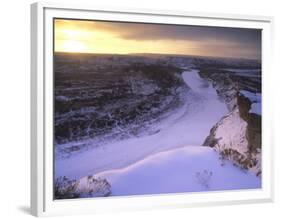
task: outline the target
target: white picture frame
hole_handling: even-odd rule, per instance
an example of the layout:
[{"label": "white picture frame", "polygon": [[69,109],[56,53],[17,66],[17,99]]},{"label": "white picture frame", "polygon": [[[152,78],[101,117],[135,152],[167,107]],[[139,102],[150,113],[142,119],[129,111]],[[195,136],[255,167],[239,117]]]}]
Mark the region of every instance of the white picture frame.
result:
[{"label": "white picture frame", "polygon": [[[170,11],[151,11],[140,9],[126,9],[98,8],[94,6],[76,5],[65,5],[49,3],[33,3],[31,7],[31,102],[31,213],[36,216],[43,216],[107,212],[126,210],[177,208],[196,206],[266,202],[273,201],[273,162],[272,119],[272,97],[271,84],[274,77],[271,71],[272,47],[272,17],[241,15],[217,14]],[[53,17],[118,21],[152,22],[156,23],[201,25],[231,27],[257,28],[262,29],[262,74],[263,82],[262,87],[263,111],[262,130],[262,157],[262,189],[254,190],[190,193],[159,195],[147,195],[141,196],[70,200],[53,200],[53,151],[52,147],[53,135],[52,113],[53,107],[53,99],[52,95],[53,87],[53,62],[52,58],[53,52]]]}]

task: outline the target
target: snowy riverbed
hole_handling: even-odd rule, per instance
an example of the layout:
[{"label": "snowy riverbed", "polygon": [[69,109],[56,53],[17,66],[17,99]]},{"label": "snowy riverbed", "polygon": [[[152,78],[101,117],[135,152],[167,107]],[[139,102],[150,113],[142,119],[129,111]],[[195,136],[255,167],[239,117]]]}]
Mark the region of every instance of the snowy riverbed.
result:
[{"label": "snowy riverbed", "polygon": [[[208,135],[210,130],[216,122],[228,112],[225,103],[221,102],[218,97],[216,91],[209,82],[200,78],[197,70],[183,71],[182,76],[187,85],[191,88],[186,94],[186,103],[180,108],[172,112],[166,119],[154,125],[160,131],[155,134],[135,138],[131,138],[94,148],[83,153],[79,153],[64,159],[56,159],[55,164],[55,171],[56,177],[63,176],[73,179],[77,179],[89,175],[97,175],[106,178],[112,187],[112,195],[120,195],[143,194],[177,192],[229,189],[256,188],[260,187],[260,179],[235,167],[229,163],[222,166],[218,154],[208,147],[200,146]],[[212,174],[210,181],[208,186],[202,184],[195,173],[203,174],[204,170]]]}]

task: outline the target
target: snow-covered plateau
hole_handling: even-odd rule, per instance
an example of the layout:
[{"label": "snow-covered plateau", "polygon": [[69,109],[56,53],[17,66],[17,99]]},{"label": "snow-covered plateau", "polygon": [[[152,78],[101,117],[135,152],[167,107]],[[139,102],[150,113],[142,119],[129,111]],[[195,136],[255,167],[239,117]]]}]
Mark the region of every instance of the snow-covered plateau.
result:
[{"label": "snow-covered plateau", "polygon": [[[56,103],[59,108],[56,112],[55,123],[56,121],[55,167],[56,189],[55,198],[66,198],[131,195],[174,193],[242,189],[254,189],[261,188],[261,149],[259,137],[261,131],[258,127],[261,115],[261,98],[258,90],[260,77],[255,77],[257,66],[251,61],[254,70],[246,70],[247,74],[251,74],[249,81],[244,82],[245,75],[243,69],[238,70],[236,75],[237,64],[230,62],[194,59],[190,57],[186,58],[152,57],[132,58],[126,57],[109,58],[99,57],[107,70],[116,71],[112,66],[117,60],[120,71],[125,69],[128,75],[121,77],[112,84],[113,79],[108,79],[106,84],[101,76],[90,71],[100,71],[99,65],[89,62],[95,68],[84,66],[85,75],[94,74],[95,80],[85,82],[81,76],[73,84],[73,77],[65,65],[59,62],[57,71],[60,72],[56,89]],[[206,65],[214,62],[217,66],[218,62],[227,63],[223,68],[227,72],[222,75],[221,69],[211,72],[206,70]],[[70,78],[72,83],[71,87],[64,78]],[[87,63],[95,58],[85,58]],[[248,64],[239,60],[242,66]],[[81,106],[75,110],[75,103]],[[57,59],[62,61],[64,56]],[[146,63],[141,66],[139,62]],[[181,68],[170,67],[174,65]]]}]

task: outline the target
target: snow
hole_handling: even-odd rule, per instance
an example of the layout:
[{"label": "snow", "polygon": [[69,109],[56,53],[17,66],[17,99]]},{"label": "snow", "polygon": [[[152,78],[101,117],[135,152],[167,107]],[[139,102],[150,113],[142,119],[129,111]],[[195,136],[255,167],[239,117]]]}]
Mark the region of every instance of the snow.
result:
[{"label": "snow", "polygon": [[70,101],[71,99],[65,96],[56,96],[56,100],[59,101]]},{"label": "snow", "polygon": [[[85,152],[76,154],[64,159],[57,156],[55,162],[55,173],[56,177],[65,176],[71,179],[82,179],[90,175],[107,179],[112,187],[112,195],[154,194],[159,193],[190,192],[216,190],[239,189],[260,188],[261,184],[260,179],[250,173],[246,173],[237,167],[228,162],[224,165],[221,164],[218,153],[209,147],[200,146],[209,134],[210,130],[228,111],[225,104],[219,100],[216,91],[209,82],[200,78],[197,70],[190,70],[182,73],[182,77],[191,90],[187,91],[184,97],[186,102],[181,108],[177,109],[169,114],[160,122],[155,124],[154,128],[159,131],[151,135],[131,138],[113,142],[109,142],[101,147],[95,147]],[[232,129],[225,130],[221,135],[230,134]]]},{"label": "snow", "polygon": [[171,149],[183,147],[189,145],[202,145],[211,128],[221,117],[227,113],[227,109],[225,104],[219,100],[215,90],[210,83],[200,78],[197,70],[184,71],[182,75],[186,83],[191,89],[186,95],[186,104],[182,107],[170,113],[162,122],[155,124],[154,130],[160,130],[152,135],[138,137],[134,137],[115,142],[109,142],[101,147],[94,147],[93,149],[69,157],[65,159],[57,158],[55,162],[55,172],[56,176],[65,176],[76,179],[88,175],[112,169],[123,168],[136,162],[152,154]]},{"label": "snow", "polygon": [[261,115],[261,93],[254,93],[247,91],[243,90],[239,92],[246,97],[252,102],[250,111],[248,112],[253,113],[260,115]]},{"label": "snow", "polygon": [[261,94],[259,93],[255,93],[244,90],[241,90],[240,93],[244,95],[244,96],[248,98],[253,102],[260,102],[261,100]]},{"label": "snow", "polygon": [[[248,171],[254,174],[260,174],[261,168],[261,152],[259,148],[254,152],[249,151],[249,144],[247,136],[247,129],[248,123],[240,117],[239,109],[236,108],[224,117],[216,124],[216,128],[213,131],[213,139],[216,139],[216,142],[213,148],[219,153],[225,154],[226,158],[231,160],[239,166],[243,165],[241,161],[246,160],[250,161],[254,164],[252,166],[248,166]],[[231,149],[231,151],[236,153],[226,155],[227,151],[230,152],[226,149]]]},{"label": "snow", "polygon": [[251,106],[251,108],[249,112],[251,113],[255,113],[256,114],[261,115],[261,103],[253,103]]},{"label": "snow", "polygon": [[182,74],[182,76],[186,84],[191,88],[193,92],[199,93],[201,95],[205,97],[211,97],[215,99],[217,98],[217,94],[216,91],[209,82],[203,79],[199,76],[198,71],[193,69],[194,70],[188,71],[184,71]]},{"label": "snow", "polygon": [[218,139],[218,145],[221,147],[218,149],[222,150],[228,148],[232,148],[243,154],[247,152],[248,150],[248,142],[246,137],[247,127],[247,122],[245,121],[240,117],[238,108],[237,108],[229,114],[222,120],[220,122],[216,131],[216,133],[215,138]]},{"label": "snow", "polygon": [[150,194],[169,193],[192,192],[236,189],[246,189],[261,188],[261,180],[253,174],[244,172],[234,166],[229,162],[227,162],[222,166],[217,153],[209,147],[199,146],[188,146],[183,148],[157,153],[159,154],[152,155],[142,160],[127,167],[121,169],[105,171],[96,175],[95,177],[106,178],[111,185],[112,195],[133,195]]}]

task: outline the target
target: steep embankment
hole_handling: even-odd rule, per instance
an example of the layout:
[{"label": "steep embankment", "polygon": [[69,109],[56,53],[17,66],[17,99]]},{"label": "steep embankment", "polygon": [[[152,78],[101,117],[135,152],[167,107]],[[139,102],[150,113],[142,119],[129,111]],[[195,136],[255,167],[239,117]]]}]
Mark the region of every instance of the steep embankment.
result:
[{"label": "steep embankment", "polygon": [[[259,176],[261,175],[261,94],[253,91],[259,89],[259,83],[254,84],[253,79],[252,83],[247,82],[248,84],[239,80],[235,80],[235,77],[227,74],[202,74],[211,80],[217,90],[219,95],[224,99],[230,112],[225,116],[211,129],[210,134],[202,145],[210,146],[220,153],[222,160],[231,160],[236,165],[244,169],[249,170]],[[246,88],[248,85],[248,90],[241,90],[241,87]],[[245,75],[243,80],[246,80]],[[252,75],[251,78],[255,78]]]}]

